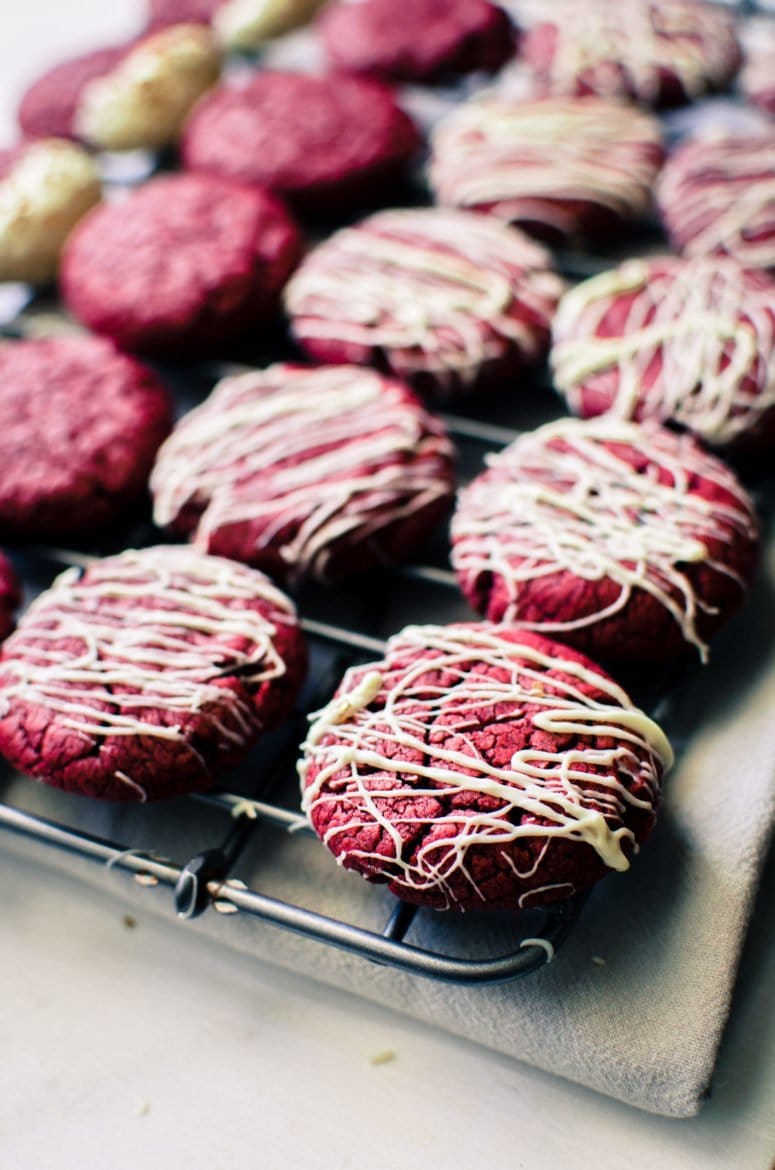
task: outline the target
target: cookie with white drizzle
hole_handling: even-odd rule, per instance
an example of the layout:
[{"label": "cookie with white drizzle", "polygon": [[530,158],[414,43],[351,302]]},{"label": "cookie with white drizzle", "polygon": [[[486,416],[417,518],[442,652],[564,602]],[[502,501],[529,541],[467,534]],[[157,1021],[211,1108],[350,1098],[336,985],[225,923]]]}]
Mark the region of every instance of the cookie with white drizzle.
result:
[{"label": "cookie with white drizzle", "polygon": [[36,80],[23,95],[19,110],[19,122],[24,135],[34,138],[53,136],[78,139],[100,150],[146,149],[157,150],[176,143],[185,118],[200,96],[217,81],[220,71],[220,53],[210,32],[196,24],[182,24],[150,34],[126,45],[97,50],[58,65]]},{"label": "cookie with white drizzle", "polygon": [[661,663],[694,651],[706,660],[709,639],[742,604],[756,568],[758,549],[757,525],[752,503],[732,472],[687,434],[678,435],[653,422],[637,424],[605,416],[591,421],[561,420],[527,434],[487,461],[489,467],[461,492],[452,524],[452,562],[462,589],[472,606],[491,620],[513,622],[550,637],[556,637],[602,661],[628,664]]},{"label": "cookie with white drizzle", "polygon": [[659,124],[652,116],[623,103],[592,98],[580,99],[562,98],[517,102],[495,96],[470,100],[442,121],[433,133],[429,183],[439,203],[487,212],[555,245],[604,236],[643,216],[651,204],[651,191],[663,156]]},{"label": "cookie with white drizzle", "polygon": [[624,419],[653,419],[677,423],[715,447],[769,447],[775,440],[775,287],[764,274],[745,270],[730,258],[657,258],[627,260],[619,267],[583,282],[563,296],[553,323],[553,342],[550,357],[555,383],[574,413],[586,418],[608,413]]},{"label": "cookie with white drizzle", "polygon": [[68,568],[27,610],[0,655],[0,750],[16,767],[48,784],[81,795],[110,800],[143,801],[209,788],[220,771],[241,760],[261,732],[279,722],[289,711],[305,669],[304,645],[292,603],[259,571],[173,545],[128,552],[93,563],[83,572]]},{"label": "cookie with white drizzle", "polygon": [[550,18],[532,27],[523,41],[522,54],[531,69],[539,93],[573,96],[627,97],[653,107],[677,105],[697,98],[709,91],[723,88],[732,78],[740,63],[740,50],[732,17],[715,6],[690,0],[619,0],[615,5],[606,0],[589,0],[582,6],[574,0],[555,0]]},{"label": "cookie with white drizzle", "polygon": [[202,550],[234,558],[296,583],[310,577],[327,583],[377,565],[407,559],[451,507],[454,490],[454,450],[442,426],[404,385],[357,366],[310,368],[276,365],[222,380],[205,403],[184,417],[159,452],[151,481],[156,523],[190,535]]},{"label": "cookie with white drizzle", "polygon": [[432,208],[383,211],[335,234],[310,252],[286,288],[285,301],[295,336],[305,351],[318,362],[371,364],[422,390],[443,394],[459,394],[482,389],[541,360],[546,351],[551,318],[565,283],[552,269],[549,252],[516,229],[469,211]]},{"label": "cookie with white drizzle", "polygon": [[775,276],[775,134],[775,130],[730,137],[715,137],[691,140],[678,147],[665,164],[657,188],[657,201],[664,225],[675,248],[686,256],[725,255],[733,257],[744,267],[768,271]]},{"label": "cookie with white drizzle", "polygon": [[408,901],[441,909],[518,909],[565,899],[613,871],[627,870],[632,855],[651,830],[659,802],[661,774],[673,762],[670,745],[662,732],[599,667],[575,651],[515,627],[488,623],[461,623],[453,625],[408,627],[389,641],[384,661],[350,669],[331,703],[313,718],[300,767],[304,806],[318,835],[340,863]]},{"label": "cookie with white drizzle", "polygon": [[739,76],[739,86],[745,98],[751,103],[770,115],[775,115],[775,70],[772,65],[775,60],[775,22],[770,18],[748,19],[742,26],[740,34],[744,57],[744,64]]}]

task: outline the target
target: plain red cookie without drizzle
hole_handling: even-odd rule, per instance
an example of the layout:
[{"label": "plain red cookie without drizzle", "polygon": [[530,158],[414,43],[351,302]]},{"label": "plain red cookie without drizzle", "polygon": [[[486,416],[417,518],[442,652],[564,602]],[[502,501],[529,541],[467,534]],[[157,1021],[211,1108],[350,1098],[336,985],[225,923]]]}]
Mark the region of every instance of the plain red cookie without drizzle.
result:
[{"label": "plain red cookie without drizzle", "polygon": [[436,82],[449,75],[462,74],[480,70],[494,72],[514,54],[515,35],[509,19],[501,8],[484,0],[413,0],[410,4],[396,5],[394,0],[363,0],[359,3],[335,3],[328,5],[317,21],[317,28],[330,63],[335,69],[395,81]]},{"label": "plain red cookie without drizzle", "polygon": [[311,212],[388,202],[391,191],[398,189],[410,160],[420,147],[420,137],[410,118],[397,105],[390,91],[377,83],[352,77],[316,77],[293,73],[265,71],[235,84],[223,85],[200,102],[187,123],[182,145],[183,162],[189,170],[205,172],[268,188]]},{"label": "plain red cookie without drizzle", "polygon": [[96,207],[78,226],[66,245],[61,270],[61,286],[65,301],[75,317],[95,331],[113,339],[122,349],[158,355],[185,356],[208,352],[252,328],[258,329],[272,319],[279,309],[280,292],[300,256],[301,242],[298,230],[279,201],[267,193],[210,176],[180,175],[155,178],[120,201]]},{"label": "plain red cookie without drizzle", "polygon": [[156,451],[172,426],[172,403],[165,387],[151,370],[119,352],[107,341],[91,337],[75,336],[9,342],[0,347],[0,535],[15,541],[68,541],[79,543],[118,521],[145,491]]},{"label": "plain red cookie without drizzle", "polygon": [[638,421],[649,418],[681,425],[716,447],[769,448],[775,441],[775,287],[763,274],[745,270],[728,258],[685,259],[661,257],[647,260],[635,259],[578,285],[563,297],[554,321],[551,360],[555,383],[574,413],[588,418],[605,413]]},{"label": "plain red cookie without drizzle", "polygon": [[442,394],[468,393],[504,381],[542,359],[547,349],[551,317],[564,286],[546,250],[515,229],[473,212],[433,208],[381,212],[330,237],[309,254],[286,289],[285,300],[297,341],[314,360],[337,364],[369,364],[414,386],[418,390]]},{"label": "plain red cookie without drizzle", "polygon": [[223,380],[204,404],[183,418],[160,451],[151,481],[157,523],[191,534],[200,548],[254,565],[274,575],[296,581],[307,578],[329,582],[378,565],[407,559],[451,507],[454,490],[453,448],[442,427],[405,386],[358,367],[305,368],[279,365]]},{"label": "plain red cookie without drizzle", "polygon": [[231,562],[174,546],[131,551],[92,564],[82,575],[76,568],[65,571],[28,609],[0,655],[0,750],[16,767],[48,784],[81,795],[119,801],[153,800],[210,787],[217,773],[241,760],[261,732],[279,722],[289,711],[305,669],[304,647],[292,604],[263,574]]},{"label": "plain red cookie without drizzle", "polygon": [[604,417],[590,421],[561,420],[524,435],[488,462],[488,468],[461,492],[452,525],[452,563],[463,591],[473,608],[492,620],[518,623],[546,636],[558,638],[600,660],[621,664],[662,663],[694,651],[706,659],[709,639],[743,603],[758,560],[758,529],[751,501],[730,470],[687,434],[677,435],[654,423],[637,424]]},{"label": "plain red cookie without drizzle", "polygon": [[660,798],[660,778],[673,759],[669,744],[658,726],[633,706],[625,692],[587,658],[559,644],[510,626],[463,624],[409,627],[389,641],[384,661],[350,669],[331,703],[317,716],[309,732],[300,769],[305,808],[318,835],[340,863],[410,902],[439,909],[515,910],[568,898],[611,872],[628,869],[630,857],[651,830]]}]

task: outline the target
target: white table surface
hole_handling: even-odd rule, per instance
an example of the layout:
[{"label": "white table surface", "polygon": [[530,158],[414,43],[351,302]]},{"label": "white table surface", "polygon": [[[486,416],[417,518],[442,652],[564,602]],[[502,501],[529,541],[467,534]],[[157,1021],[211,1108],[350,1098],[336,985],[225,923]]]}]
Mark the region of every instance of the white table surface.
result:
[{"label": "white table surface", "polygon": [[[770,1170],[775,1152],[775,947],[771,925],[775,891],[775,859],[769,865],[746,951],[711,1098],[698,1119],[680,1122],[651,1117],[370,1005],[216,948],[203,938],[135,910],[129,926],[123,904],[5,852],[0,839],[0,1170],[133,1170],[140,1166],[170,1170],[346,1170],[412,1170],[416,1167],[498,1167],[535,1170],[594,1167],[598,1170]],[[1,0],[6,18],[0,45],[0,145],[14,141],[13,107],[23,82],[57,57],[130,32],[139,0]]]}]

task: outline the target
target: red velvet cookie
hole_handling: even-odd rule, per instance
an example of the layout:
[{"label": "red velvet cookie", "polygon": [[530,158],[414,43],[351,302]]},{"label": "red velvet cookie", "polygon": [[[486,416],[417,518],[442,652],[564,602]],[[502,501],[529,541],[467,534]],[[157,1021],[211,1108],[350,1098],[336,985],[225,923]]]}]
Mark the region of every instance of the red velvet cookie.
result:
[{"label": "red velvet cookie", "polygon": [[675,248],[687,256],[730,255],[745,267],[775,271],[775,133],[766,133],[690,141],[679,147],[666,163],[657,188],[658,203],[665,227]]},{"label": "red velvet cookie", "polygon": [[630,259],[616,269],[581,283],[563,297],[554,321],[551,360],[555,383],[574,413],[586,418],[605,413],[636,420],[651,418],[681,424],[714,446],[770,446],[775,440],[775,285],[763,274],[745,270],[728,258],[681,258]]},{"label": "red velvet cookie", "polygon": [[710,637],[741,606],[754,573],[758,554],[757,525],[751,501],[729,469],[688,435],[677,435],[654,423],[636,424],[603,417],[589,422],[562,420],[525,435],[488,461],[488,469],[463,490],[452,525],[452,562],[462,589],[472,606],[491,620],[513,622],[563,641],[602,660],[628,664],[665,662],[694,648],[705,661]]},{"label": "red velvet cookie", "polygon": [[417,0],[398,6],[391,0],[364,0],[358,3],[330,3],[316,23],[328,58],[334,68],[347,72],[359,73],[392,81],[434,82],[449,74],[462,74],[480,70],[494,72],[512,56],[514,51],[514,33],[508,18],[501,8],[484,0]]},{"label": "red velvet cookie", "polygon": [[625,692],[588,659],[563,646],[514,627],[463,623],[449,626],[409,627],[389,641],[384,661],[350,669],[332,702],[318,715],[309,732],[301,769],[305,807],[319,836],[342,865],[388,887],[404,900],[440,909],[514,910],[568,898],[613,871],[627,870],[630,856],[651,830],[660,798],[660,778],[673,759],[669,744],[657,725],[633,706]]},{"label": "red velvet cookie", "polygon": [[43,75],[25,93],[18,112],[21,129],[28,137],[60,137],[80,139],[96,147],[110,150],[163,148],[176,142],[185,117],[198,98],[219,78],[220,56],[210,32],[195,25],[178,25],[121,46],[96,51],[63,63]]},{"label": "red velvet cookie", "polygon": [[536,102],[515,102],[495,97],[467,101],[441,123],[433,133],[429,180],[438,202],[490,213],[556,245],[592,238],[604,238],[627,222],[640,219],[650,206],[652,187],[662,159],[659,123],[648,114],[617,102],[593,99],[548,99]]},{"label": "red velvet cookie", "polygon": [[150,354],[187,356],[210,351],[232,338],[271,319],[279,307],[279,293],[300,256],[300,239],[297,229],[281,204],[267,193],[208,176],[182,175],[155,178],[119,202],[102,205],[89,214],[71,235],[62,260],[61,287],[69,309],[87,326],[114,339],[121,348]]},{"label": "red velvet cookie", "polygon": [[77,336],[9,342],[0,347],[0,535],[15,541],[81,541],[119,520],[145,489],[156,451],[172,426],[172,405],[165,387],[151,371],[101,339]]},{"label": "red velvet cookie", "polygon": [[4,639],[13,628],[15,611],[21,602],[22,596],[22,591],[13,566],[5,555],[0,552],[0,639]]},{"label": "red velvet cookie", "polygon": [[744,57],[744,64],[739,77],[740,89],[748,101],[770,115],[775,116],[775,68],[772,64],[775,60],[775,23],[770,17],[748,20],[743,26],[741,33]]},{"label": "red velvet cookie", "polygon": [[209,26],[215,12],[224,0],[149,0],[148,4],[150,23],[151,28],[166,27],[181,23],[196,23]]},{"label": "red velvet cookie", "polygon": [[0,281],[18,281],[34,284],[47,284],[55,278],[63,245],[72,228],[101,197],[101,182],[96,166],[86,150],[64,139],[44,139],[22,144],[8,151],[0,151]]},{"label": "red velvet cookie", "polygon": [[327,582],[382,564],[408,559],[449,508],[454,494],[453,449],[442,428],[405,386],[358,367],[305,368],[279,365],[223,380],[204,404],[185,417],[160,451],[152,478],[156,523],[193,534],[199,548],[245,562],[294,581],[310,577]]},{"label": "red velvet cookie", "polygon": [[583,5],[574,0],[557,0],[549,19],[532,27],[524,39],[523,54],[533,72],[539,92],[557,95],[579,96],[590,94],[606,97],[627,97],[651,106],[670,106],[684,103],[727,84],[740,64],[740,51],[731,16],[717,6],[689,0],[588,0]]},{"label": "red velvet cookie", "polygon": [[435,208],[381,212],[350,228],[338,232],[310,253],[286,289],[286,304],[298,342],[316,361],[372,365],[426,391],[449,393],[469,392],[510,376],[544,357],[551,317],[564,284],[552,270],[549,253],[521,233],[490,218],[468,212]]},{"label": "red velvet cookie", "polygon": [[15,766],[53,786],[85,796],[130,801],[162,798],[210,787],[217,773],[240,760],[262,731],[286,717],[304,672],[304,646],[291,602],[259,572],[179,546],[131,551],[93,564],[81,575],[78,569],[67,570],[29,608],[0,654],[0,750]]},{"label": "red velvet cookie", "polygon": [[181,153],[186,168],[263,186],[312,211],[360,206],[389,199],[390,192],[399,187],[408,163],[420,146],[420,137],[410,118],[397,105],[388,89],[374,82],[348,77],[316,77],[300,74],[266,71],[238,84],[224,85],[200,102],[186,126]]}]

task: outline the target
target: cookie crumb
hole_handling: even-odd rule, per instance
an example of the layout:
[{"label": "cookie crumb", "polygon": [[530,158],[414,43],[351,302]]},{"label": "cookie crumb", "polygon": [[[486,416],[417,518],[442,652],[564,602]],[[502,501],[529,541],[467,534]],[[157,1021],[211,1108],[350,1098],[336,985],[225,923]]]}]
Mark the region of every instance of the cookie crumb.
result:
[{"label": "cookie crumb", "polygon": [[397,1056],[394,1050],[390,1049],[386,1049],[376,1054],[371,1058],[370,1063],[373,1067],[384,1065],[392,1062],[396,1060]]},{"label": "cookie crumb", "polygon": [[137,920],[132,915],[128,914],[124,914],[122,920],[124,927],[131,930],[137,928]]}]

